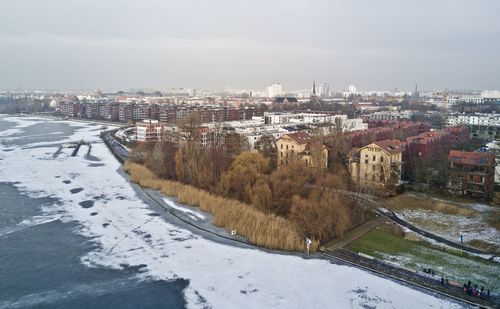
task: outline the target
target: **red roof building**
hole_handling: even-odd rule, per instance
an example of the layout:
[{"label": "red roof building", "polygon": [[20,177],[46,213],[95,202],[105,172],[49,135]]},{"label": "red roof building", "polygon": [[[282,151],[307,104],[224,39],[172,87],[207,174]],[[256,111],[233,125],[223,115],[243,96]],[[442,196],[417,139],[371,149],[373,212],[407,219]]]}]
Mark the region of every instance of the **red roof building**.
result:
[{"label": "red roof building", "polygon": [[448,158],[449,168],[448,188],[451,193],[464,196],[478,197],[488,201],[492,198],[494,188],[495,158],[493,152],[466,152],[453,150],[449,152]]},{"label": "red roof building", "polygon": [[[346,147],[345,151],[347,151],[354,147],[359,148],[374,142],[383,140],[396,139],[405,140],[406,138],[430,131],[430,127],[427,123],[421,122],[399,121],[375,121],[376,125],[372,123],[370,128],[366,130],[357,130],[343,133],[342,135],[346,142]],[[325,141],[327,145],[331,146],[332,142],[331,138],[326,137]]]},{"label": "red roof building", "polygon": [[437,154],[441,150],[446,148],[443,147],[451,142],[452,138],[449,132],[442,130],[437,131],[427,132],[411,137],[407,138],[406,141],[408,146],[406,158],[406,161],[413,160],[428,160]]},{"label": "red roof building", "polygon": [[298,144],[306,144],[312,141],[312,137],[308,134],[306,132],[300,131],[299,132],[291,133],[285,135],[290,138],[296,142]]}]

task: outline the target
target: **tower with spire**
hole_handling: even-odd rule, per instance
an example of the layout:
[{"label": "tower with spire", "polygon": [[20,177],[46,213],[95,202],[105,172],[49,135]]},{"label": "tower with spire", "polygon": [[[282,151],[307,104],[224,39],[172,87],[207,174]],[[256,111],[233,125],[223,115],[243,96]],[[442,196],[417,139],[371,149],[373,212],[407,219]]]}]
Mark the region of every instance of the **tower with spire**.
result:
[{"label": "tower with spire", "polygon": [[316,88],[315,81],[313,81],[313,85],[312,94],[313,97],[316,97]]}]

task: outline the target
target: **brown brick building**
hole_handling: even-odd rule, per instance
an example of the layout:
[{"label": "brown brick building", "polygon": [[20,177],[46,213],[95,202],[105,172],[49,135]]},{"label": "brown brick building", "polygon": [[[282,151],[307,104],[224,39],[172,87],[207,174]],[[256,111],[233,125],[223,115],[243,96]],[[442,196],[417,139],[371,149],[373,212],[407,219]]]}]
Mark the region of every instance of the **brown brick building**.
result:
[{"label": "brown brick building", "polygon": [[451,150],[448,157],[449,167],[448,189],[451,193],[464,196],[477,197],[481,198],[487,201],[491,200],[493,194],[494,188],[495,160],[494,154],[490,152],[466,152]]}]

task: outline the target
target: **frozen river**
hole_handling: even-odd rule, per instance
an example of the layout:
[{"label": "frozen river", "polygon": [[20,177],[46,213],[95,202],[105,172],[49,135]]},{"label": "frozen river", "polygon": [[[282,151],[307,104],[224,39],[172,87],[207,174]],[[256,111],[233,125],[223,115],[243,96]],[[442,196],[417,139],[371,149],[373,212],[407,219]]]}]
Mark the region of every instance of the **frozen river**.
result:
[{"label": "frozen river", "polygon": [[[185,308],[461,308],[460,304],[410,288],[352,267],[334,264],[325,260],[303,258],[235,247],[215,242],[168,222],[140,198],[129,183],[118,171],[120,166],[99,138],[99,127],[88,124],[32,118],[0,116],[0,308]],[[83,145],[77,157],[71,157],[71,149],[57,150],[62,143],[81,140],[93,142],[91,156],[85,155],[87,148]]]}]

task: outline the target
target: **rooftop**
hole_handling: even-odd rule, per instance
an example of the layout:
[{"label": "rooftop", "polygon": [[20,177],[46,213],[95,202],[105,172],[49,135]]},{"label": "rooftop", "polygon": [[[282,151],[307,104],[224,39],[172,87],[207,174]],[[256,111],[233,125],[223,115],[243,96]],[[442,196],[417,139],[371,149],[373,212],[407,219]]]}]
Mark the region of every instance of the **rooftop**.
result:
[{"label": "rooftop", "polygon": [[286,137],[290,138],[299,144],[304,144],[310,142],[312,139],[312,137],[308,134],[304,132],[299,131],[299,132],[292,133],[284,135],[282,138]]},{"label": "rooftop", "polygon": [[438,141],[444,136],[446,136],[450,134],[449,132],[443,130],[440,130],[436,131],[426,132],[419,134],[419,135],[407,138],[406,141],[408,143],[413,143],[426,144],[430,142]]},{"label": "rooftop", "polygon": [[404,147],[406,146],[406,143],[399,140],[392,139],[388,139],[386,140],[378,141],[373,143],[389,153],[394,154],[404,151]]},{"label": "rooftop", "polygon": [[455,150],[451,150],[447,159],[456,163],[467,165],[493,166],[495,165],[495,158],[493,152],[468,152]]}]

